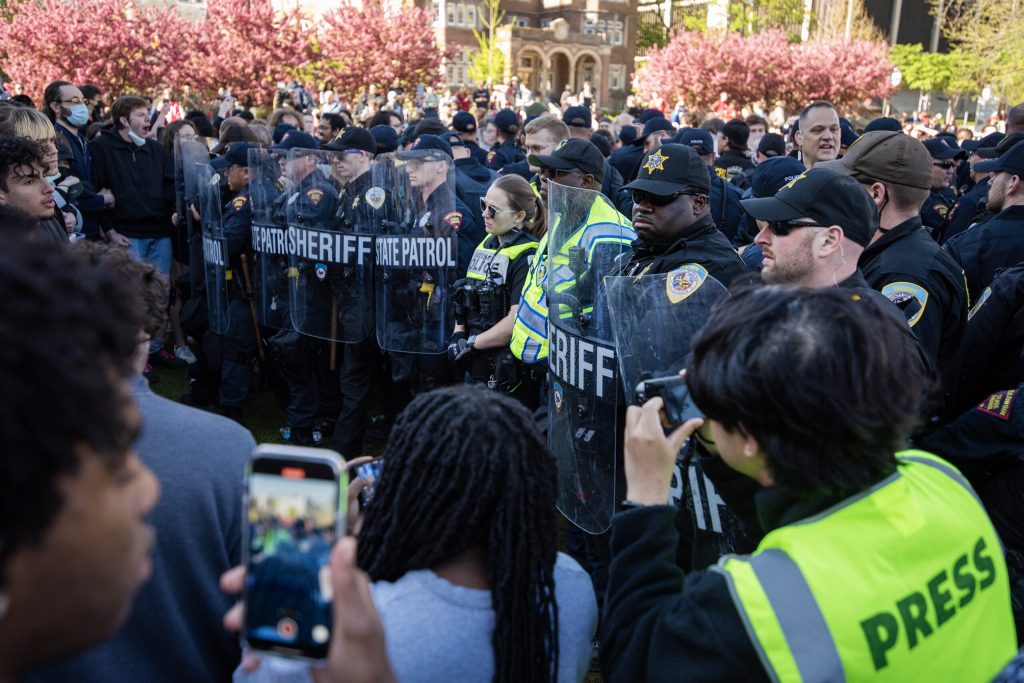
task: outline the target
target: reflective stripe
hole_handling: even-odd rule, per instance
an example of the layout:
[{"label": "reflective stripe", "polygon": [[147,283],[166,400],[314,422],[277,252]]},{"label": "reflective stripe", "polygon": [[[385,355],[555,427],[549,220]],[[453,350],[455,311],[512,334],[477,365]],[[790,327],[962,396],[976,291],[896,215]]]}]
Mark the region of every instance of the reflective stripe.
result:
[{"label": "reflective stripe", "polygon": [[899,455],[897,459],[911,461],[930,466],[942,472],[965,488],[983,508],[985,507],[976,492],[967,480],[954,468],[946,463],[933,459],[916,455]]},{"label": "reflective stripe", "polygon": [[778,549],[767,549],[752,557],[749,561],[777,618],[802,679],[809,682],[845,682],[845,674],[837,648],[823,614],[802,572],[785,551]]}]

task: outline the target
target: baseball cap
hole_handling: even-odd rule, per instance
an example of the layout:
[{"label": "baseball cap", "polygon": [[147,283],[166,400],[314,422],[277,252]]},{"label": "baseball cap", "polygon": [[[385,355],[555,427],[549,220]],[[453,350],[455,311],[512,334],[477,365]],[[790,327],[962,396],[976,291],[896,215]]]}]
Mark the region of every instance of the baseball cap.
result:
[{"label": "baseball cap", "polygon": [[837,225],[843,228],[845,236],[861,246],[867,246],[876,228],[876,208],[872,199],[856,180],[832,169],[814,166],[781,188],[774,196],[741,200],[741,205],[752,218],[767,221],[787,221],[808,217],[823,226]]},{"label": "baseball cap", "polygon": [[605,159],[597,147],[589,141],[578,138],[570,138],[560,142],[551,155],[530,155],[527,160],[531,166],[551,168],[557,170],[572,170],[576,169],[594,176],[599,181],[603,180],[605,164]]},{"label": "baseball cap", "polygon": [[647,108],[642,111],[636,119],[636,123],[645,124],[650,120],[656,118],[665,118],[663,112],[657,109],[651,108]]},{"label": "baseball cap", "polygon": [[619,133],[619,138],[623,145],[631,145],[635,140],[637,136],[637,128],[632,125],[623,125]]},{"label": "baseball cap", "polygon": [[738,151],[746,151],[750,133],[750,127],[742,120],[735,119],[726,123],[723,129],[722,134],[729,142],[730,147]]},{"label": "baseball cap", "polygon": [[592,117],[589,109],[582,106],[571,106],[563,114],[562,120],[567,126],[590,128],[592,127]]},{"label": "baseball cap", "polygon": [[455,113],[452,119],[452,127],[455,131],[469,133],[477,130],[477,121],[475,116],[465,111],[460,111]]},{"label": "baseball cap", "polygon": [[370,132],[374,139],[376,144],[378,154],[394,152],[398,147],[398,135],[392,127],[384,124],[380,124],[371,128]]},{"label": "baseball cap", "polygon": [[897,119],[890,117],[880,117],[874,119],[868,123],[864,130],[865,133],[879,131],[885,131],[902,132],[902,127],[900,123]]},{"label": "baseball cap", "polygon": [[437,135],[429,134],[423,134],[418,137],[414,146],[409,150],[402,152],[398,152],[397,157],[403,159],[451,160],[452,156],[451,146],[443,139]]},{"label": "baseball cap", "polygon": [[769,158],[778,157],[784,157],[786,154],[786,146],[785,139],[781,134],[765,133],[759,142],[757,151]]},{"label": "baseball cap", "polygon": [[657,131],[669,131],[675,133],[676,129],[667,119],[662,117],[649,120],[645,125],[642,134],[632,143],[635,145],[643,145],[650,134]]},{"label": "baseball cap", "polygon": [[939,160],[947,160],[959,157],[964,154],[959,148],[951,147],[945,140],[935,138],[924,141],[924,145],[932,158]]},{"label": "baseball cap", "polygon": [[1014,144],[1011,148],[996,159],[975,163],[974,170],[981,172],[998,172],[1002,171],[1014,174],[1024,174],[1024,139]]},{"label": "baseball cap", "polygon": [[840,143],[842,147],[847,147],[853,144],[859,137],[853,128],[852,124],[847,119],[840,119],[840,124],[841,138]]},{"label": "baseball cap", "polygon": [[269,149],[280,150],[288,150],[296,148],[319,150],[319,141],[308,133],[293,129],[287,132],[279,144],[273,146]]},{"label": "baseball cap", "polygon": [[534,102],[526,107],[525,114],[530,117],[537,117],[548,113],[548,108],[543,102]]},{"label": "baseball cap", "polygon": [[1005,138],[1005,134],[998,132],[994,132],[979,139],[964,140],[961,144],[962,149],[970,153],[982,148],[994,147]]},{"label": "baseball cap", "polygon": [[439,136],[453,148],[457,146],[462,147],[466,147],[466,146],[460,135],[457,131],[450,131]]},{"label": "baseball cap", "polygon": [[595,133],[591,135],[590,140],[599,150],[606,159],[611,153],[611,144],[605,135]]},{"label": "baseball cap", "polygon": [[219,157],[214,157],[210,162],[210,166],[215,170],[222,171],[234,165],[248,167],[248,149],[260,149],[260,145],[255,144],[248,142],[237,142],[229,145],[224,155]]},{"label": "baseball cap", "polygon": [[336,138],[321,147],[321,149],[332,151],[338,151],[361,150],[375,155],[377,151],[377,145],[373,136],[370,132],[363,128],[353,126],[345,128]]},{"label": "baseball cap", "polygon": [[794,158],[783,155],[769,158],[756,166],[751,176],[751,191],[754,198],[772,197],[784,186],[806,171],[803,163]]},{"label": "baseball cap", "polygon": [[924,144],[914,138],[895,131],[873,131],[863,135],[847,149],[846,154],[840,159],[817,164],[814,168],[826,168],[840,173],[922,189],[930,189],[932,158]]},{"label": "baseball cap", "polygon": [[705,156],[714,152],[714,141],[709,131],[699,128],[684,128],[675,137],[674,142],[694,148],[698,155]]},{"label": "baseball cap", "polygon": [[1024,132],[1016,132],[1005,136],[1005,137],[992,147],[980,147],[976,152],[978,156],[984,159],[995,159],[1002,156],[1005,152],[1013,147],[1018,142],[1024,139]]},{"label": "baseball cap", "polygon": [[291,131],[297,130],[292,124],[281,123],[274,127],[272,134],[272,139],[275,145],[280,143],[286,134]]},{"label": "baseball cap", "polygon": [[493,121],[496,128],[501,131],[508,134],[515,134],[519,132],[520,122],[518,115],[512,109],[503,109],[497,113]]},{"label": "baseball cap", "polygon": [[710,189],[710,177],[707,165],[694,149],[684,144],[671,143],[658,146],[643,157],[637,178],[625,186],[624,189],[637,189],[664,196],[674,194],[687,187],[696,187],[706,191]]}]

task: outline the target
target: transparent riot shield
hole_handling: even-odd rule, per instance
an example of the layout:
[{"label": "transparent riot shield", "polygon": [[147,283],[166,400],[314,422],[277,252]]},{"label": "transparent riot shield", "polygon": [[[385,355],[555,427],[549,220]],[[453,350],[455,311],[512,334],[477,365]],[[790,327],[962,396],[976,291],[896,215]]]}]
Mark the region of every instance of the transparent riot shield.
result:
[{"label": "transparent riot shield", "polygon": [[462,217],[456,210],[453,164],[447,155],[430,150],[423,152],[414,151],[377,157],[372,168],[372,186],[365,195],[379,213],[381,224],[376,243],[376,327],[378,343],[384,350],[425,354],[443,353],[454,325],[454,317],[449,298],[450,287],[460,276],[457,263],[457,231]]},{"label": "transparent riot shield", "polygon": [[624,393],[628,404],[636,404],[636,387],[640,381],[677,375],[685,365],[693,337],[703,326],[714,303],[727,294],[727,289],[698,264],[685,264],[671,272],[637,277],[606,277],[604,287]]},{"label": "transparent riot shield", "polygon": [[596,534],[608,529],[615,508],[619,445],[619,373],[602,284],[604,276],[614,272],[620,255],[629,250],[635,233],[602,193],[563,186],[552,182],[548,187],[548,216],[547,293],[549,324],[549,444],[557,459],[559,474],[558,508],[565,517],[585,531]]},{"label": "transparent riot shield", "polygon": [[198,196],[198,208],[201,219],[201,227],[203,251],[203,269],[209,328],[214,334],[225,334],[229,325],[229,316],[230,290],[232,274],[229,257],[228,244],[223,231],[220,177],[207,162],[196,165],[196,172]]},{"label": "transparent riot shield", "polygon": [[339,200],[340,182],[334,177],[334,169],[344,167],[346,152],[295,149],[290,151],[288,163],[297,195],[287,206],[289,241],[294,246],[290,253],[291,273],[290,284],[291,319],[294,327],[300,333],[321,339],[351,343],[361,341],[371,334],[373,322],[373,284],[374,228],[372,216],[362,198],[348,197],[345,206]]},{"label": "transparent riot shield", "polygon": [[289,269],[287,212],[285,203],[289,196],[285,171],[287,154],[263,148],[252,148],[247,151],[250,177],[249,192],[253,218],[252,229],[253,265],[251,274],[255,294],[258,323],[274,329],[291,329],[289,308],[288,273]]},{"label": "transparent riot shield", "polygon": [[174,140],[175,163],[175,180],[176,200],[175,209],[179,221],[184,224],[189,247],[188,261],[191,272],[197,275],[190,278],[192,296],[203,296],[205,281],[200,275],[203,271],[203,245],[200,225],[193,215],[192,206],[198,208],[198,197],[197,164],[205,164],[209,162],[210,156],[206,139],[198,137],[183,139],[179,136]]}]

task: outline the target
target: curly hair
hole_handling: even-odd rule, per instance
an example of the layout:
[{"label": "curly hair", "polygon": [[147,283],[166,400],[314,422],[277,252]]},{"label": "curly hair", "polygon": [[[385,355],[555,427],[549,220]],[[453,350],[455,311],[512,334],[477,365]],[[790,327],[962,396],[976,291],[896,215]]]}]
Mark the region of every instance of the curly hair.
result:
[{"label": "curly hair", "polygon": [[397,419],[383,456],[384,462],[373,500],[368,507],[359,539],[359,563],[374,580],[395,581],[409,571],[429,568],[476,547],[488,557],[488,579],[495,615],[493,638],[496,683],[550,681],[557,676],[558,644],[554,576],[558,529],[554,509],[557,486],[556,462],[528,412],[517,401],[476,386],[461,386],[441,389],[417,396]]},{"label": "curly hair", "polygon": [[42,144],[26,138],[0,134],[0,189],[8,192],[7,179],[10,174],[20,168],[31,168],[35,166],[45,168],[47,150]]},{"label": "curly hair", "polygon": [[18,549],[40,543],[64,502],[58,487],[59,478],[75,474],[80,464],[75,450],[85,444],[112,467],[122,463],[136,436],[127,408],[130,398],[124,384],[142,323],[136,285],[125,281],[116,271],[93,268],[84,254],[60,245],[27,239],[11,240],[0,253],[0,392],[0,584],[5,584],[4,567]]},{"label": "curly hair", "polygon": [[109,244],[97,241],[82,241],[72,244],[71,249],[82,253],[94,268],[101,269],[114,273],[124,282],[130,283],[137,288],[138,294],[137,300],[142,321],[141,329],[151,337],[160,334],[166,325],[169,294],[168,278],[163,274],[149,261],[144,261],[133,257],[129,251]]}]

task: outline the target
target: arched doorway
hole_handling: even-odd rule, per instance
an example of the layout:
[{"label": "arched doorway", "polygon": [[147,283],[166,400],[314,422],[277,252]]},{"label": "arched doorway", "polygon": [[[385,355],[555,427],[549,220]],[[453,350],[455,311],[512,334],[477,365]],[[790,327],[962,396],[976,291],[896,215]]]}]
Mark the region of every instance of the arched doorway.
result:
[{"label": "arched doorway", "polygon": [[527,48],[520,51],[518,58],[518,63],[513,69],[513,73],[519,76],[520,82],[536,94],[538,93],[542,85],[541,78],[543,63],[541,55],[536,49]]},{"label": "arched doorway", "polygon": [[555,52],[551,54],[551,78],[553,95],[556,101],[559,99],[566,85],[573,87],[573,83],[571,79],[571,67],[569,58],[564,52]]},{"label": "arched doorway", "polygon": [[590,82],[592,92],[597,92],[600,87],[600,68],[599,63],[595,57],[589,54],[583,54],[577,59],[575,69],[575,89],[578,91],[582,89],[585,83]]}]

